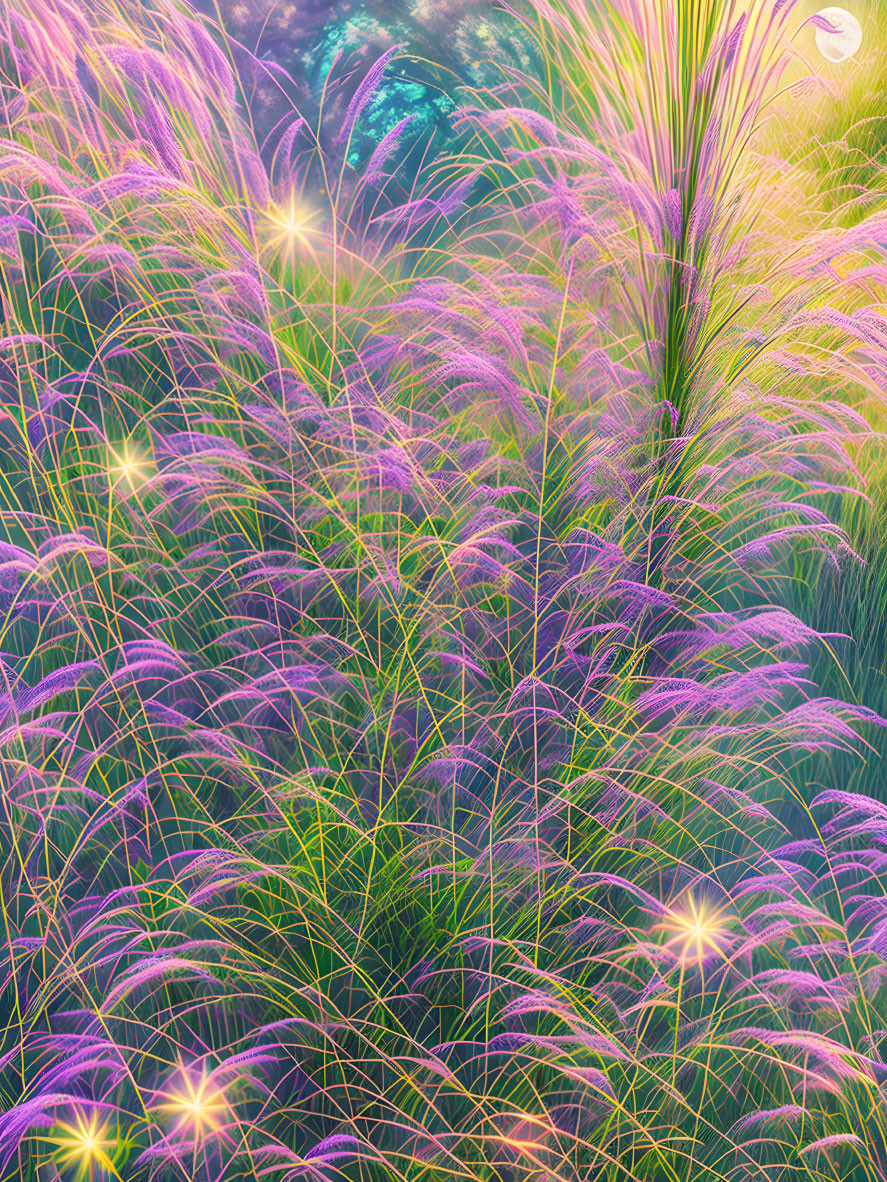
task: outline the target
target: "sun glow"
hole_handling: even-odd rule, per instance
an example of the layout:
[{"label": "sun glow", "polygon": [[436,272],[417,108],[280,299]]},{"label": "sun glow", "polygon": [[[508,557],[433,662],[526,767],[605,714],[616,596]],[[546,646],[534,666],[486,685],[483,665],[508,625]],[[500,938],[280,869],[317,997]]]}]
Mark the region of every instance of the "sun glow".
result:
[{"label": "sun glow", "polygon": [[228,1107],[223,1091],[215,1085],[204,1069],[196,1076],[183,1067],[180,1074],[181,1086],[158,1093],[167,1102],[155,1105],[158,1111],[169,1113],[174,1118],[177,1131],[189,1131],[198,1141],[205,1135],[218,1132],[222,1126],[221,1118]]},{"label": "sun glow", "polygon": [[670,935],[665,945],[674,950],[681,964],[700,964],[714,956],[722,955],[730,939],[730,933],[723,912],[713,908],[705,899],[700,902],[690,897],[681,909],[673,910],[668,918],[653,929]]},{"label": "sun glow", "polygon": [[318,231],[316,226],[317,212],[293,195],[286,205],[273,207],[268,216],[271,228],[268,244],[269,248],[293,261],[301,251],[306,251],[313,257],[312,239],[316,237]]},{"label": "sun glow", "polygon": [[112,480],[114,487],[125,481],[133,491],[137,482],[144,476],[143,465],[144,461],[140,458],[135,450],[127,442],[119,453],[112,448],[109,448],[108,473]]},{"label": "sun glow", "polygon": [[827,61],[838,63],[850,59],[860,48],[862,41],[862,30],[858,20],[853,14],[839,7],[828,7],[819,11],[815,16],[828,23],[828,28],[816,27],[815,39],[818,50]]},{"label": "sun glow", "polygon": [[78,1179],[91,1179],[101,1173],[110,1174],[115,1177],[119,1177],[107,1150],[115,1144],[107,1135],[107,1126],[99,1126],[97,1113],[93,1113],[87,1118],[83,1113],[77,1113],[72,1124],[60,1122],[57,1127],[63,1135],[49,1139],[57,1148],[53,1156],[57,1164],[69,1168],[74,1168]]}]

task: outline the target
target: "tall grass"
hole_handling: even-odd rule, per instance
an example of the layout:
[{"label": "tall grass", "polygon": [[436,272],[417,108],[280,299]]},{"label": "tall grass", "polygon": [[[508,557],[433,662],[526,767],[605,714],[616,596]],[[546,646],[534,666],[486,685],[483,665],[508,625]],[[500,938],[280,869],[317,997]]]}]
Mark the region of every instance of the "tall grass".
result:
[{"label": "tall grass", "polygon": [[[811,86],[794,108],[790,126],[783,128],[782,149],[790,147],[819,182],[820,200],[846,224],[853,224],[883,206],[885,155],[887,128],[880,98],[887,75],[887,54],[882,31],[887,8],[881,0],[863,0],[853,8],[862,29],[863,42],[853,60],[831,65],[820,58],[815,87]],[[807,61],[818,57],[811,30],[800,35],[798,49]],[[809,1],[798,9],[798,16],[809,17],[818,6]]]},{"label": "tall grass", "polygon": [[[884,688],[887,671],[887,637],[884,630],[885,576],[884,492],[883,408],[869,399],[865,410],[877,434],[859,456],[869,498],[835,499],[824,508],[845,527],[864,564],[854,564],[841,578],[834,578],[814,556],[797,556],[796,578],[789,592],[788,605],[818,630],[839,633],[814,661],[811,676],[826,691],[867,703],[883,715],[885,711]],[[863,43],[856,61],[834,67],[824,66],[821,88],[799,110],[795,125],[785,134],[809,179],[810,200],[841,225],[852,225],[884,208],[884,115],[880,98],[886,61],[882,28],[885,12],[878,0],[868,0],[855,10],[863,29]],[[804,765],[798,772],[828,786],[852,787],[885,800],[883,731],[871,736],[873,748],[865,760],[833,758],[817,770]],[[880,284],[870,282],[868,299],[881,300]],[[866,399],[861,390],[854,399]]]},{"label": "tall grass", "polygon": [[817,695],[802,656],[832,642],[784,606],[799,555],[811,551],[836,572],[857,561],[847,534],[820,507],[863,483],[856,455],[869,430],[854,405],[881,387],[884,321],[870,301],[884,246],[878,218],[845,229],[796,206],[798,175],[759,151],[795,21],[789,5],[666,2],[537,0],[522,23],[546,68],[465,97],[458,156],[420,160],[406,192],[396,168],[400,127],[355,171],[348,148],[395,51],[354,75],[332,72],[314,110],[291,111],[264,145],[254,140],[246,97],[278,76],[177,4],[3,5],[2,303],[2,777],[3,1015],[0,1057],[0,1163],[11,1178],[649,1180],[883,1177],[884,806],[859,793],[805,793],[797,764],[861,750],[880,720],[865,703]]}]

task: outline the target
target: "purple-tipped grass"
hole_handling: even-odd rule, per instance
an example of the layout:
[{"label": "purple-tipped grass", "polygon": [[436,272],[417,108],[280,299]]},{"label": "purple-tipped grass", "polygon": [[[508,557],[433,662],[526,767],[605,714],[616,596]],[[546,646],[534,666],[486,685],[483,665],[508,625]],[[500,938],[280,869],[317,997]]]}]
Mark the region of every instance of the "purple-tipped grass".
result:
[{"label": "purple-tipped grass", "polygon": [[3,1020],[0,1036],[0,1177],[157,1179],[656,1180],[883,1176],[885,806],[837,788],[812,797],[796,779],[798,760],[858,754],[882,720],[865,703],[820,695],[807,666],[830,640],[784,604],[794,559],[810,550],[837,570],[857,561],[847,534],[822,510],[841,487],[861,488],[862,395],[880,390],[885,336],[868,291],[883,248],[879,221],[841,231],[787,215],[788,178],[759,155],[759,126],[775,97],[794,17],[788,5],[536,4],[528,19],[547,69],[466,101],[459,158],[425,161],[406,191],[394,172],[399,131],[354,171],[346,149],[391,56],[327,85],[340,125],[295,106],[264,145],[252,133],[248,97],[275,72],[182,7],[4,6],[0,388],[3,440],[0,524]]}]

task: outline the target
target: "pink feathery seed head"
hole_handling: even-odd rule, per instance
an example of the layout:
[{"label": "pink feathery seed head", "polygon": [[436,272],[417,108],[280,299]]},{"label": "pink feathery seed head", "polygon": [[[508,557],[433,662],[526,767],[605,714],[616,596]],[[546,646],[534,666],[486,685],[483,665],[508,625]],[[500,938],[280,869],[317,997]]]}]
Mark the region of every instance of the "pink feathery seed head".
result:
[{"label": "pink feathery seed head", "polygon": [[143,116],[137,123],[139,131],[154,150],[157,160],[164,169],[177,178],[184,180],[187,174],[183,153],[171,121],[165,110],[153,97],[144,96],[141,104]]},{"label": "pink feathery seed head", "polygon": [[393,58],[399,51],[400,47],[395,45],[388,49],[370,68],[358,86],[350,102],[335,142],[342,142],[348,139],[354,130],[355,124],[366,107],[373,100],[382,81],[385,71]]},{"label": "pink feathery seed head", "polygon": [[399,150],[403,134],[409,126],[418,116],[412,114],[405,117],[383,137],[372,153],[363,175],[363,184],[372,187],[380,186],[384,178],[384,168],[391,156]]},{"label": "pink feathery seed head", "polygon": [[771,644],[778,648],[788,649],[804,647],[821,638],[821,634],[783,608],[761,610],[752,609],[742,613],[704,613],[697,618],[704,627],[697,632],[681,632],[682,642],[693,648],[709,644],[713,647],[722,644],[733,650],[765,644]]},{"label": "pink feathery seed head", "polygon": [[203,76],[214,80],[220,94],[228,104],[234,104],[236,95],[236,85],[231,66],[225,54],[213,38],[199,22],[186,19],[184,24],[190,36],[194,53]]},{"label": "pink feathery seed head", "polygon": [[845,1145],[864,1148],[865,1144],[860,1137],[852,1133],[837,1133],[825,1137],[799,1148],[797,1153],[805,1155],[817,1151],[823,1151]]},{"label": "pink feathery seed head", "polygon": [[[294,154],[297,150],[297,142],[301,140],[309,140],[308,122],[300,115],[294,115],[289,125],[280,137],[274,150],[271,167],[272,178],[275,184],[291,183],[295,167]],[[306,145],[302,142],[298,148],[299,153]]]},{"label": "pink feathery seed head", "polygon": [[566,937],[582,948],[590,944],[594,949],[609,950],[617,946],[624,937],[619,928],[594,916],[587,916],[573,922],[566,931]]},{"label": "pink feathery seed head", "polygon": [[735,713],[778,700],[786,689],[808,684],[808,679],[798,676],[808,668],[797,663],[781,662],[776,664],[760,667],[736,674],[724,674],[707,683],[701,683],[688,679],[666,679],[654,688],[643,693],[637,700],[637,708],[653,717],[665,711],[676,709],[701,715],[713,710]]},{"label": "pink feathery seed head", "polygon": [[514,124],[526,130],[540,143],[546,146],[553,146],[561,141],[561,131],[552,120],[538,112],[523,107],[505,107],[488,110],[482,110],[475,108],[462,108],[454,121],[457,126],[464,121],[476,122],[491,133]]},{"label": "pink feathery seed head", "polygon": [[788,1123],[792,1123],[804,1115],[804,1109],[798,1105],[784,1105],[773,1109],[758,1111],[747,1115],[734,1124],[730,1130],[730,1134],[741,1131],[758,1124],[776,1121],[784,1121]]},{"label": "pink feathery seed head", "polygon": [[715,212],[715,202],[713,197],[703,190],[697,195],[692,208],[689,221],[690,236],[697,241],[704,238],[709,232]]},{"label": "pink feathery seed head", "polygon": [[814,973],[795,970],[771,969],[754,975],[747,984],[752,987],[778,993],[786,1000],[797,998],[814,1002],[819,1001],[826,1001],[839,1008],[843,1009],[852,1004],[854,993],[839,981],[825,981]]},{"label": "pink feathery seed head", "polygon": [[349,1156],[360,1156],[364,1148],[363,1144],[354,1136],[343,1134],[335,1134],[326,1138],[309,1149],[305,1155],[306,1160],[311,1162],[318,1161],[326,1162]]},{"label": "pink feathery seed head", "polygon": [[73,1098],[66,1093],[43,1093],[8,1109],[0,1115],[0,1163],[3,1167],[7,1166],[30,1129],[35,1128],[49,1128],[55,1121],[55,1109],[71,1103]]},{"label": "pink feathery seed head", "polygon": [[252,145],[245,138],[241,138],[233,145],[233,150],[236,166],[242,179],[245,192],[254,208],[265,210],[271,203],[271,192],[267,172],[259,155]]},{"label": "pink feathery seed head", "polygon": [[665,223],[674,241],[680,241],[683,231],[683,219],[681,195],[677,189],[669,189],[665,195],[663,203]]}]

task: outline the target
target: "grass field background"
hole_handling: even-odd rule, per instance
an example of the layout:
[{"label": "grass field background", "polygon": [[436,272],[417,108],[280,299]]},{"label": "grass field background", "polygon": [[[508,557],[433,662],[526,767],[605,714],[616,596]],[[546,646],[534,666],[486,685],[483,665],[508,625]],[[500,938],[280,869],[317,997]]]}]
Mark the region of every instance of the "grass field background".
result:
[{"label": "grass field background", "polygon": [[0,36],[0,883],[0,1179],[382,1182],[874,1182],[887,1176],[885,1030],[887,557],[884,104],[883,4],[858,6],[864,41],[856,60],[829,66],[816,54],[814,7],[762,0],[532,0],[513,11],[448,4],[325,12],[323,5],[196,11],[176,2],[3,0]]}]

